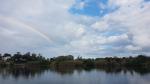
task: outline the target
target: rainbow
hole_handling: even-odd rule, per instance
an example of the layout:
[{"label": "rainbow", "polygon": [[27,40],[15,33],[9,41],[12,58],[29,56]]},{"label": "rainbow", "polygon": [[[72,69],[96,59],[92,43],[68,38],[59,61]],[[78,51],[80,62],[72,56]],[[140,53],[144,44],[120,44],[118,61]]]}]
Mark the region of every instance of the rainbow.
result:
[{"label": "rainbow", "polygon": [[52,42],[52,40],[45,34],[41,32],[34,27],[30,25],[16,19],[11,17],[8,17],[0,16],[0,20],[5,21],[10,24],[20,26],[20,28],[25,28],[31,31],[32,31],[40,36],[45,39],[49,42]]}]

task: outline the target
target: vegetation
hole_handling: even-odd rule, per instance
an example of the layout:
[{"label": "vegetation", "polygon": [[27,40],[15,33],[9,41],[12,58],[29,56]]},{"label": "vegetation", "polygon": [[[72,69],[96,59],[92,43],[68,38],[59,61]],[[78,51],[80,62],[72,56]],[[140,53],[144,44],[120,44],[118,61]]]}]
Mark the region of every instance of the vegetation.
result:
[{"label": "vegetation", "polygon": [[43,66],[47,66],[59,68],[69,67],[70,68],[80,68],[78,67],[86,68],[86,67],[90,68],[97,67],[95,68],[106,67],[129,67],[135,67],[150,68],[150,56],[143,55],[139,55],[135,57],[129,56],[131,57],[124,57],[120,58],[116,57],[97,58],[93,59],[85,59],[81,57],[77,57],[76,59],[71,55],[64,56],[60,56],[51,58],[47,58],[47,59],[40,54],[37,55],[37,54],[32,53],[32,54],[29,52],[25,54],[20,54],[22,53],[18,52],[17,53],[13,55],[6,53],[2,55],[0,53],[0,64],[1,66],[12,65],[26,65]]},{"label": "vegetation", "polygon": [[[65,60],[64,57],[67,59],[68,57],[69,59],[69,56],[63,56],[63,59],[62,56],[53,58],[52,57],[50,61],[51,65],[59,67],[67,66],[76,67],[97,67],[97,68],[109,66],[110,67],[139,67],[146,68],[150,68],[150,57],[145,55],[139,55],[135,57],[121,57],[123,58],[113,57],[100,58],[92,59],[84,59],[81,57],[76,58],[78,59],[73,59]],[[73,56],[71,57],[73,58]]]},{"label": "vegetation", "polygon": [[28,53],[22,55],[20,52],[17,52],[17,53],[13,55],[6,53],[2,56],[0,53],[0,64],[1,66],[12,65],[36,65],[34,66],[39,65],[48,65],[49,63],[49,59],[47,59],[42,56],[40,55],[42,54],[35,55],[37,54],[32,53],[31,55],[29,51]]}]

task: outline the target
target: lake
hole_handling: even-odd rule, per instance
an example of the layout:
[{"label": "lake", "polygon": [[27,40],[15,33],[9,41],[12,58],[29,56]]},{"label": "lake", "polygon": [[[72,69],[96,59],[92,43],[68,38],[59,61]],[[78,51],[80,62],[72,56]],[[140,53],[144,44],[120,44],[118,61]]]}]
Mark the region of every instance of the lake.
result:
[{"label": "lake", "polygon": [[25,67],[8,67],[4,68],[0,68],[0,84],[150,84],[150,72],[149,70],[141,69],[123,69],[117,68],[93,69],[81,69],[65,68],[67,67],[61,68],[56,68],[58,69],[50,68],[32,67],[25,68]]}]

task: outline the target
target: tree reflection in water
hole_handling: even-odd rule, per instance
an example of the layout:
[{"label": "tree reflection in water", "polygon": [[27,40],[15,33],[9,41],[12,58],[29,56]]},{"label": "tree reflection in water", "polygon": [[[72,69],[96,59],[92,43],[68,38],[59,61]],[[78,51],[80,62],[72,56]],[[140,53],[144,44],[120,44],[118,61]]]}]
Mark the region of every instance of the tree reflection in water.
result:
[{"label": "tree reflection in water", "polygon": [[136,73],[140,75],[142,75],[149,74],[150,72],[150,68],[146,68],[132,67],[100,67],[95,70],[104,71],[108,74],[119,74],[123,72],[124,74],[131,73],[129,74],[134,75],[134,73]]},{"label": "tree reflection in water", "polygon": [[16,79],[20,78],[21,77],[26,78],[24,79],[28,79],[31,78],[29,79],[36,77],[37,76],[38,77],[42,75],[42,73],[43,73],[47,70],[49,69],[45,67],[1,67],[0,70],[0,75],[1,75],[3,79],[7,79],[8,77],[12,77]]},{"label": "tree reflection in water", "polygon": [[31,67],[0,67],[0,77],[3,77],[1,78],[6,79],[10,77],[17,79],[22,77],[26,79],[31,79],[37,77],[41,77],[42,74],[47,71],[51,72],[56,73],[63,76],[64,75],[71,75],[75,72],[79,73],[79,74],[83,72],[81,71],[90,72],[94,70],[99,71],[103,71],[108,74],[119,74],[123,72],[124,74],[131,73],[129,74],[134,75],[134,73],[138,73],[140,75],[144,75],[150,73],[150,69],[140,68],[129,68],[113,67],[104,67],[93,69],[95,68],[76,68],[70,67],[72,68],[68,67],[58,67],[56,68],[52,67],[54,68],[50,67],[52,68],[44,67],[36,67],[38,66],[34,67],[33,66]]}]

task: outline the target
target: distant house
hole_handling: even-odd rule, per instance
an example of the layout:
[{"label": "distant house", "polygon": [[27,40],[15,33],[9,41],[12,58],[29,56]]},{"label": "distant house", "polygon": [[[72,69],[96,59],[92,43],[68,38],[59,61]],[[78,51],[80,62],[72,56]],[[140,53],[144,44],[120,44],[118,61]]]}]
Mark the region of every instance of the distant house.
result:
[{"label": "distant house", "polygon": [[11,58],[11,55],[9,54],[4,54],[4,56],[2,56],[2,60],[5,61],[6,61]]}]

